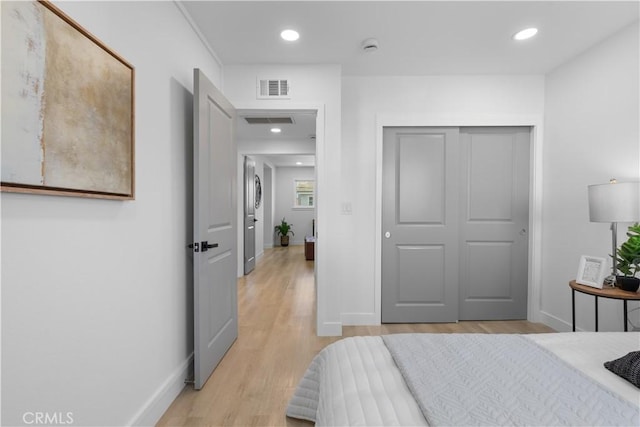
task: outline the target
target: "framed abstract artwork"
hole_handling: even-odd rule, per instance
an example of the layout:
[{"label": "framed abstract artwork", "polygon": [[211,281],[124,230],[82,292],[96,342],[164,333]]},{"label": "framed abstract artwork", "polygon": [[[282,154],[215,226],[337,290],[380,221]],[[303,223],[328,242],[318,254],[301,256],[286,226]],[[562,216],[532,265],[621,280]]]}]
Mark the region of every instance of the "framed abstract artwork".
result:
[{"label": "framed abstract artwork", "polygon": [[1,2],[2,119],[1,144],[1,191],[127,200],[135,198],[134,130],[134,69],[131,65],[57,8],[47,1],[18,1],[14,2]]}]

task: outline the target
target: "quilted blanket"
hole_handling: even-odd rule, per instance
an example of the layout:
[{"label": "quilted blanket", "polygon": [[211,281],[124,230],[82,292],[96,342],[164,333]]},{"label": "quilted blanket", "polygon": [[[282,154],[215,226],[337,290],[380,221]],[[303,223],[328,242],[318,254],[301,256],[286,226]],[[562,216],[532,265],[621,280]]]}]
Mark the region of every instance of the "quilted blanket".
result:
[{"label": "quilted blanket", "polygon": [[383,340],[419,405],[429,425],[608,425],[640,425],[639,408],[603,387],[566,363],[550,352],[521,336],[514,335],[444,334],[398,334],[384,336]]},{"label": "quilted blanket", "polygon": [[353,337],[344,339],[326,347],[314,358],[297,388],[287,407],[287,416],[312,421],[318,426],[427,426],[416,400],[411,398],[411,394],[380,337]]}]

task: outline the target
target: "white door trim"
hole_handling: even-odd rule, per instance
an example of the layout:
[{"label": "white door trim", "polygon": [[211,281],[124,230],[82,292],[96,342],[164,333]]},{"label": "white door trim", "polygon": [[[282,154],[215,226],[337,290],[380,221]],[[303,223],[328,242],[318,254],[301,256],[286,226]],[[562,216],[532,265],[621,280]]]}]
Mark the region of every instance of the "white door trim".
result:
[{"label": "white door trim", "polygon": [[531,126],[531,157],[529,208],[529,252],[528,297],[527,320],[534,322],[540,322],[541,256],[542,229],[541,225],[542,211],[542,182],[543,126],[544,120],[542,115],[517,115],[499,114],[487,115],[470,113],[460,114],[446,114],[378,113],[376,117],[376,177],[375,226],[376,236],[375,243],[374,302],[375,312],[371,323],[381,324],[382,243],[382,171],[383,127],[429,126],[433,127],[456,126],[464,127],[469,126]]},{"label": "white door trim", "polygon": [[[266,107],[264,101],[234,104],[237,111],[252,110],[258,110],[267,111],[271,110],[288,111],[295,111],[304,110],[316,112],[316,165],[315,169],[316,177],[316,200],[320,201],[316,207],[316,223],[318,227],[316,231],[320,236],[324,231],[322,224],[329,224],[329,203],[324,203],[328,179],[327,164],[325,158],[325,104],[299,104],[286,101],[269,100]],[[315,248],[316,255],[314,264],[316,287],[316,335],[321,336],[342,336],[342,323],[328,320],[331,312],[331,305],[336,303],[330,300],[331,289],[325,279],[328,275],[328,249],[321,238],[316,241]],[[240,235],[237,242],[241,242]]]}]

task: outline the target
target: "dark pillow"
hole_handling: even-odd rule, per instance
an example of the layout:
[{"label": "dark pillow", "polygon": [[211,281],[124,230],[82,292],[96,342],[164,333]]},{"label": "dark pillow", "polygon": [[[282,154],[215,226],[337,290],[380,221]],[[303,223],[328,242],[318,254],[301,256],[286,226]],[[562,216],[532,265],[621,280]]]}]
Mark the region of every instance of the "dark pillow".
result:
[{"label": "dark pillow", "polygon": [[630,382],[637,387],[640,388],[640,351],[633,351],[618,359],[611,361],[605,362],[604,365],[610,371]]}]

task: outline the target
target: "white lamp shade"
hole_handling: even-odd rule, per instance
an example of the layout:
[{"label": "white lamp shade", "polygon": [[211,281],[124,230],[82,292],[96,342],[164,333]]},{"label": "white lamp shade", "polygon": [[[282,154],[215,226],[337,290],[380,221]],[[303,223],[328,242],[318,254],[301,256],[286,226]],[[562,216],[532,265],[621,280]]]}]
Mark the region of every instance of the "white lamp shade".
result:
[{"label": "white lamp shade", "polygon": [[640,183],[636,182],[627,182],[623,183],[613,183],[594,185],[588,186],[589,211],[591,222],[634,222],[640,220]]}]

